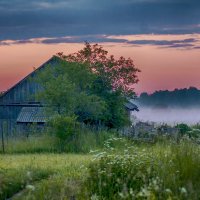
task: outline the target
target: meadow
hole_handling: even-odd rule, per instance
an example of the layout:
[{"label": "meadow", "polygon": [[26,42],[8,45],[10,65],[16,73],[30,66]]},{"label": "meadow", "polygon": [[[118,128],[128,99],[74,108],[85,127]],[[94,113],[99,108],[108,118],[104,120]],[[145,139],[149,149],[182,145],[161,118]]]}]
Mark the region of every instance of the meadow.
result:
[{"label": "meadow", "polygon": [[[29,200],[41,200],[46,199],[50,200],[79,199],[105,200],[126,199],[146,199],[150,200],[161,199],[178,199],[182,200],[191,199],[199,199],[200,195],[200,148],[198,144],[186,137],[181,138],[178,142],[168,138],[163,137],[159,138],[153,143],[135,141],[118,135],[104,132],[101,136],[90,134],[77,139],[78,144],[71,140],[63,153],[59,151],[55,138],[47,135],[39,136],[33,136],[29,138],[22,138],[8,141],[6,148],[6,153],[0,155],[0,199]],[[82,144],[82,148],[77,151],[69,146]]]}]

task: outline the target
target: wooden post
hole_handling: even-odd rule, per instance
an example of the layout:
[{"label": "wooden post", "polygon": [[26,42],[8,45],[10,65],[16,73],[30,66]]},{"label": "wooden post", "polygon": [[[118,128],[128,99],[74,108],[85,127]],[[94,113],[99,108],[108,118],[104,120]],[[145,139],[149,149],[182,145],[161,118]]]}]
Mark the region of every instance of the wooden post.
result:
[{"label": "wooden post", "polygon": [[5,153],[5,149],[4,136],[4,130],[2,122],[1,125],[2,126],[1,129],[2,135],[1,133],[2,146],[2,153],[4,154]]}]

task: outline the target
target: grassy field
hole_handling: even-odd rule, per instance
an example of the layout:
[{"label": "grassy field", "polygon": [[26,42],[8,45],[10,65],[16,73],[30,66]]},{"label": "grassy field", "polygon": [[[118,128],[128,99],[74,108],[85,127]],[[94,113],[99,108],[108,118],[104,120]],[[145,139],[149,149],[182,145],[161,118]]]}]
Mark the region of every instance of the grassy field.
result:
[{"label": "grassy field", "polygon": [[[0,199],[29,200],[41,200],[45,199],[52,200],[78,199],[107,200],[123,199],[130,200],[135,199],[160,200],[164,199],[185,200],[191,199],[198,200],[200,196],[200,146],[189,139],[182,139],[177,142],[172,140],[162,139],[154,143],[135,142],[125,138],[111,137],[103,142],[103,146],[90,146],[88,142],[88,149],[94,149],[93,153],[85,153],[85,149],[82,153],[55,153],[55,151],[47,151],[53,147],[51,139],[42,137],[34,140],[24,139],[16,142],[15,147],[7,146],[9,151],[4,155],[0,155]],[[90,138],[89,142],[95,140]]]},{"label": "grassy field", "polygon": [[86,166],[89,164],[91,156],[87,155],[63,154],[23,154],[19,155],[0,155],[0,199],[4,199],[12,197],[12,199],[69,199],[73,196],[78,194],[79,188],[86,174]]},{"label": "grassy field", "polygon": [[98,199],[107,199],[111,200],[120,199],[125,199],[129,200],[136,199],[145,199],[154,200],[161,199],[196,200],[200,199],[200,146],[188,140],[182,140],[177,143],[173,141],[161,141],[155,144],[127,145],[123,150],[119,151],[112,149],[112,143],[106,151],[97,154],[96,158],[89,167],[89,177],[87,181],[88,186],[89,196],[94,196]]}]

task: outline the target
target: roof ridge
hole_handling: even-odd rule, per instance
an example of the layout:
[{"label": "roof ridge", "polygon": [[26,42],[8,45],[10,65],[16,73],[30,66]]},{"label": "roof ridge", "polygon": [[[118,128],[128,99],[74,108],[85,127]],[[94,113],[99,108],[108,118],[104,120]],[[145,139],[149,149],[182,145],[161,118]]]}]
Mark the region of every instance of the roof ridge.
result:
[{"label": "roof ridge", "polygon": [[0,96],[0,100],[2,98],[13,89],[26,79],[34,73],[41,69],[51,61],[54,59],[60,59],[58,56],[54,55],[53,56],[41,65],[36,69],[33,71],[29,73],[29,74],[19,81],[14,85],[12,86]]}]

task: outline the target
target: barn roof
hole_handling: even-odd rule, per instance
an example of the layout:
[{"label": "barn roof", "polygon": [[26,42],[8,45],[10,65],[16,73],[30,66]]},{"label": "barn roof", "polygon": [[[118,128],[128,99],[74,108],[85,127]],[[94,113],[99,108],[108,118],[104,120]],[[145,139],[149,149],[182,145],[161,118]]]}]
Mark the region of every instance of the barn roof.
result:
[{"label": "barn roof", "polygon": [[44,107],[23,107],[20,112],[17,119],[17,123],[45,123],[48,119],[47,115],[46,115]]},{"label": "barn roof", "polygon": [[130,101],[126,103],[125,104],[126,109],[127,109],[131,111],[139,111],[138,106],[136,105]]}]

